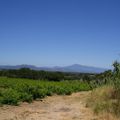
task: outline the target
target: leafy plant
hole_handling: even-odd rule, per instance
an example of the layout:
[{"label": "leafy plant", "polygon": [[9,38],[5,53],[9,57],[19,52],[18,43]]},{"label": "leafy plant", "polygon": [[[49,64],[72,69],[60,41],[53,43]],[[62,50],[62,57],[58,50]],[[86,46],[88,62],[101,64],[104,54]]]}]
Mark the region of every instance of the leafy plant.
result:
[{"label": "leafy plant", "polygon": [[7,89],[3,91],[2,90],[2,94],[1,103],[4,104],[8,104],[11,105],[9,104],[14,105],[18,105],[19,100],[20,96],[18,92],[10,88],[11,89]]},{"label": "leafy plant", "polygon": [[51,81],[37,81],[28,79],[14,78],[9,78],[1,77],[0,80],[0,104],[7,104],[16,105],[20,102],[32,102],[32,101],[37,99],[41,99],[47,96],[50,96],[54,94],[63,95],[69,95],[73,93],[74,92],[84,91],[89,90],[91,89],[89,84],[87,82],[83,82],[75,80],[67,81],[61,81],[57,82]]}]

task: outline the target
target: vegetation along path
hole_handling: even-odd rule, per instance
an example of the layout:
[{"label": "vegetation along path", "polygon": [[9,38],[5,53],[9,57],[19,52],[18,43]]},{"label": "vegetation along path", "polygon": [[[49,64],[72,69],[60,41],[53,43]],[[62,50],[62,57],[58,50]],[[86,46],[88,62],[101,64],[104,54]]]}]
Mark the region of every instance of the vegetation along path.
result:
[{"label": "vegetation along path", "polygon": [[87,97],[89,96],[90,92],[81,92],[77,93],[73,93],[72,95],[68,96],[61,96],[55,95],[51,97],[47,97],[42,100],[44,101],[35,101],[32,103],[31,104],[27,103],[22,103],[21,105],[17,106],[6,106],[0,107],[0,120],[98,120],[94,114],[93,116],[92,110],[86,107],[86,102],[85,102]]}]

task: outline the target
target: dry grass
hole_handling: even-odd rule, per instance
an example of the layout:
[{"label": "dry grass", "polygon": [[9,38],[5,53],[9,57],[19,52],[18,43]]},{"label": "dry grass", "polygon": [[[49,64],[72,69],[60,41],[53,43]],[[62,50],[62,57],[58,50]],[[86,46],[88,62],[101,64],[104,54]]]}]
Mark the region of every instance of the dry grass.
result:
[{"label": "dry grass", "polygon": [[117,120],[118,118],[117,119],[118,115],[117,117],[116,113],[115,109],[116,111],[115,105],[117,104],[117,100],[115,99],[114,94],[115,92],[113,87],[109,85],[105,86],[103,86],[96,89],[91,92],[91,94],[87,100],[87,106],[92,108],[93,109],[95,114],[99,115],[102,120]]}]

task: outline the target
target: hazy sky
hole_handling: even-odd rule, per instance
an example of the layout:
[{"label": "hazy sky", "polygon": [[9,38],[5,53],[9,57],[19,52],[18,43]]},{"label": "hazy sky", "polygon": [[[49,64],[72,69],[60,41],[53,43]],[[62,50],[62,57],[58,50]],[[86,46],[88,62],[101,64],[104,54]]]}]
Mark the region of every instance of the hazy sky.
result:
[{"label": "hazy sky", "polygon": [[109,68],[113,61],[117,59],[120,59],[118,55],[120,52],[120,0],[0,0],[0,65],[4,65],[7,64],[11,65],[22,64],[30,64],[40,66],[68,65],[77,63],[78,64],[94,66],[103,67]]}]

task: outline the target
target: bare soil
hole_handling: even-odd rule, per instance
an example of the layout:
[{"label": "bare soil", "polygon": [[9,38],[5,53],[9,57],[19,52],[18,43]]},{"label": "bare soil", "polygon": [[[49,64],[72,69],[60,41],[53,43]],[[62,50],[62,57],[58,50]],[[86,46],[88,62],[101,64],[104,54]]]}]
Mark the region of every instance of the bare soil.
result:
[{"label": "bare soil", "polygon": [[[32,103],[31,104],[27,103],[23,103],[18,106],[6,106],[0,107],[0,120],[101,120],[96,116],[94,115],[91,109],[86,107],[86,102],[85,102],[87,97],[88,97],[90,92],[78,92],[80,93],[75,93],[69,96],[60,96],[56,95],[51,97],[47,97],[41,101],[35,101]],[[102,118],[102,120],[108,120],[108,118],[106,119]]]}]

